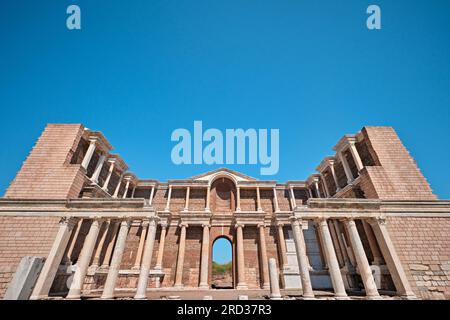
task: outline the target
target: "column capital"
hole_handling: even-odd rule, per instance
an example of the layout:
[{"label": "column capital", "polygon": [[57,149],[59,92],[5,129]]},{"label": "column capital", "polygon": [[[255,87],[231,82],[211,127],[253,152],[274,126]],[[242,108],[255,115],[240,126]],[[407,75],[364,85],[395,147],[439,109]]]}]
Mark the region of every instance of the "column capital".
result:
[{"label": "column capital", "polygon": [[259,228],[263,227],[264,229],[267,225],[264,223],[258,223],[257,226]]},{"label": "column capital", "polygon": [[384,217],[375,217],[375,218],[364,220],[372,226],[375,225],[386,225],[386,218]]},{"label": "column capital", "polygon": [[314,219],[318,224],[323,224],[325,223],[326,225],[328,218],[329,217],[327,217],[321,216],[323,217],[318,217]]},{"label": "column capital", "polygon": [[290,220],[292,224],[297,224],[297,223],[301,225],[302,223],[302,218],[300,217],[292,216],[288,218],[290,219],[288,220]]},{"label": "column capital", "polygon": [[239,228],[239,227],[243,228],[246,226],[242,223],[236,223],[235,226],[235,228]]},{"label": "column capital", "polygon": [[204,229],[205,227],[210,228],[211,226],[211,224],[209,223],[203,223],[202,226]]},{"label": "column capital", "polygon": [[68,225],[69,227],[73,227],[79,220],[79,219],[74,217],[68,216],[64,216],[60,218],[59,223],[61,225]]},{"label": "column capital", "polygon": [[179,223],[180,228],[184,228],[182,227],[187,228],[189,226],[188,223],[184,222],[180,222],[182,223]]},{"label": "column capital", "polygon": [[158,224],[160,224],[161,228],[167,228],[168,224],[167,221],[162,221]]},{"label": "column capital", "polygon": [[149,221],[144,219],[143,219],[141,223],[141,226],[144,227],[148,227],[149,225]]}]

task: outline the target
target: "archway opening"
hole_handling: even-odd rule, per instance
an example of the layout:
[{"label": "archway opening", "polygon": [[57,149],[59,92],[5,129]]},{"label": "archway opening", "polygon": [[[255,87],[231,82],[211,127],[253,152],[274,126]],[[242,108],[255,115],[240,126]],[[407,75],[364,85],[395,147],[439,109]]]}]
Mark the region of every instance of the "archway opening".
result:
[{"label": "archway opening", "polygon": [[230,240],[224,237],[220,237],[214,241],[212,249],[212,266],[211,287],[218,289],[233,289],[233,258],[232,246]]}]

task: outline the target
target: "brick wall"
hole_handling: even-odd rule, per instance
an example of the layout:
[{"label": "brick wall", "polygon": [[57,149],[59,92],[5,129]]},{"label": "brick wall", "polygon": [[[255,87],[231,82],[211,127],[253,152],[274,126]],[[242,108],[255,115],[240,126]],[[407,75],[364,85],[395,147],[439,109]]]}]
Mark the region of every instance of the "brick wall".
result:
[{"label": "brick wall", "polygon": [[70,164],[71,159],[77,148],[78,143],[83,133],[83,126],[79,124],[49,124],[45,129],[18,173],[6,192],[5,198],[38,199],[56,199],[73,198],[78,197],[82,187],[84,179],[84,174],[80,166]]},{"label": "brick wall", "polygon": [[32,256],[47,257],[59,227],[59,218],[55,217],[10,217],[0,216],[0,298],[4,296],[9,282],[11,281],[18,265],[24,256]]},{"label": "brick wall", "polygon": [[415,162],[400,140],[393,127],[370,127],[362,128],[361,134],[369,149],[376,154],[377,163],[382,167],[366,167],[368,175],[379,198],[384,199],[419,200],[432,200],[436,199],[427,181],[420,171]]},{"label": "brick wall", "polygon": [[450,219],[446,218],[438,218],[392,217],[387,219],[387,226],[398,255],[401,261],[413,290],[418,297],[424,299],[450,299]]}]

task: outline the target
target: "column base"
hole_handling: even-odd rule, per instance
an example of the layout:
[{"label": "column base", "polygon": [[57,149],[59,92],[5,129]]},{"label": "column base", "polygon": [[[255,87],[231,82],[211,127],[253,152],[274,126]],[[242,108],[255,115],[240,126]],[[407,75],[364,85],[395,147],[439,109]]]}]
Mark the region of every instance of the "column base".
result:
[{"label": "column base", "polygon": [[241,283],[237,285],[236,289],[239,290],[244,290],[248,289],[248,285],[247,287],[246,283]]},{"label": "column base", "polygon": [[417,296],[412,293],[411,294],[403,295],[401,297],[402,299],[409,300],[418,300]]},{"label": "column base", "polygon": [[335,299],[338,300],[350,300],[350,298],[346,295],[342,295],[336,296],[335,294]]},{"label": "column base", "polygon": [[134,298],[136,300],[147,300],[147,296],[145,295],[144,295],[138,294],[140,295],[135,295]]},{"label": "column base", "polygon": [[114,298],[114,296],[107,295],[107,296],[102,295],[100,298],[102,300],[113,300]]},{"label": "column base", "polygon": [[175,289],[183,289],[184,287],[184,285],[182,284],[176,284],[172,287]]},{"label": "column base", "polygon": [[270,296],[270,300],[283,300],[280,294],[278,297],[278,295],[276,296]]},{"label": "column base", "polygon": [[69,295],[65,297],[65,299],[70,300],[79,300],[81,299],[81,295],[70,295],[69,297]]},{"label": "column base", "polygon": [[43,300],[48,298],[48,295],[39,295],[33,296],[34,295],[30,296],[29,300]]},{"label": "column base", "polygon": [[264,284],[262,287],[262,289],[266,289],[264,290],[270,289],[270,284]]},{"label": "column base", "polygon": [[140,266],[134,266],[130,269],[133,270],[140,270]]},{"label": "column base", "polygon": [[371,296],[367,296],[365,297],[369,300],[383,300],[383,298],[379,295],[373,295]]},{"label": "column base", "polygon": [[210,289],[209,285],[207,284],[200,284],[199,287],[199,289]]}]

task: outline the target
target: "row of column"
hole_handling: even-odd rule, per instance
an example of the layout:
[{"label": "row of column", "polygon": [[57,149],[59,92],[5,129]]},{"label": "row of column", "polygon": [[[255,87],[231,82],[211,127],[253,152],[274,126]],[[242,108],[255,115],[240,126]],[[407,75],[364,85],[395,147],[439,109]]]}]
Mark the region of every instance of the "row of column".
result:
[{"label": "row of column", "polygon": [[[77,223],[76,219],[65,218],[60,221],[60,227],[51,250],[46,260],[33,292],[31,299],[38,299],[47,297],[74,227]],[[373,220],[368,220],[378,243],[398,293],[408,297],[414,297],[399,259],[396,254],[383,220]],[[72,299],[80,298],[84,282],[102,224],[110,225],[110,221],[94,217],[83,245],[78,261],[77,266],[67,298]],[[378,298],[379,295],[354,219],[344,219],[343,222],[347,232],[356,264],[362,279],[366,294],[370,298]],[[145,299],[147,288],[157,224],[154,216],[143,222],[141,239],[146,241],[143,249],[139,248],[137,262],[141,265],[135,299]],[[317,219],[324,255],[334,290],[337,298],[347,298],[336,252],[327,219]],[[122,219],[116,239],[102,296],[103,300],[113,298],[130,224],[130,219]],[[303,221],[299,218],[292,216],[291,221],[304,298],[314,298],[310,276],[310,270],[302,228]],[[199,287],[204,288],[209,288],[208,280],[209,266],[209,242],[210,224],[203,224]],[[237,289],[246,289],[244,248],[243,237],[244,224],[236,224],[237,274]],[[265,235],[265,224],[258,224],[262,283],[263,288],[269,288],[269,274]],[[183,270],[187,223],[180,223],[180,238],[174,286],[179,288],[183,286]],[[283,225],[278,225],[278,232],[281,254],[280,269],[287,263],[284,244]],[[162,269],[162,259],[166,230],[166,226],[162,224],[160,245],[155,269]]]},{"label": "row of column", "polygon": [[[125,181],[125,190],[121,198],[126,198],[131,184],[133,180],[133,174],[126,174],[124,170],[120,176],[119,180],[116,186],[112,195],[113,198],[118,198],[119,192],[123,181]],[[93,173],[91,177],[89,178],[94,184],[98,184],[100,175],[108,156],[106,152],[100,153],[100,155]],[[98,138],[91,138],[89,146],[83,159],[81,165],[86,171],[91,162],[98,142]],[[110,165],[108,169],[108,173],[103,183],[100,187],[106,192],[108,192],[108,188],[114,171],[117,166],[118,159],[113,157],[107,160]]]},{"label": "row of column", "polygon": [[[386,228],[384,220],[377,220],[371,219],[368,220],[372,230],[380,247],[381,253],[379,251],[373,255],[380,260],[382,254],[385,259],[388,269],[392,278],[398,294],[408,298],[414,298],[414,294],[411,289],[400,261],[396,253]],[[379,298],[379,293],[362,243],[354,219],[344,219],[343,222],[348,234],[351,248],[354,255],[355,262],[363,283],[367,297],[371,299],[375,299]],[[323,251],[336,297],[345,300],[347,296],[335,248],[327,219],[322,218],[317,220]],[[314,294],[312,288],[310,277],[308,259],[306,253],[305,241],[302,230],[302,219],[293,217],[291,221],[303,291],[304,298],[313,298]]]},{"label": "row of column", "polygon": [[[56,237],[50,252],[45,262],[30,298],[31,300],[46,298],[48,295],[67,246],[72,232],[78,221],[72,218],[63,218],[60,222],[60,226]],[[80,299],[84,282],[100,231],[102,224],[110,221],[98,218],[93,218],[77,262],[77,266],[67,297],[69,299]],[[115,243],[102,296],[103,299],[110,299],[114,297],[114,292],[118,277],[123,254],[127,237],[131,222],[130,219],[122,219]],[[149,217],[144,225],[147,235],[143,252],[137,289],[134,299],[145,299],[154,244],[157,222],[156,224],[157,217]],[[160,268],[162,257],[158,256],[159,266]],[[160,234],[165,236],[165,232]],[[161,255],[164,250],[160,250]]]},{"label": "row of column", "polygon": [[[256,212],[264,212],[262,208],[260,191],[260,187],[255,187],[257,200],[256,205],[257,205]],[[236,211],[241,213],[241,205],[240,186],[236,186]],[[172,194],[173,187],[171,184],[168,189],[167,199],[166,204],[164,211],[166,212],[170,212],[170,205]],[[292,209],[293,209],[297,206],[293,188],[293,186],[289,186],[289,199]],[[189,210],[190,194],[191,188],[189,185],[186,189],[186,193],[185,204],[183,212],[188,212]],[[273,200],[275,212],[280,212],[280,210],[276,188],[272,188],[273,194]],[[205,208],[205,212],[210,212],[210,186],[207,186],[207,191]],[[149,199],[149,204],[151,205],[154,193],[154,187],[152,187],[151,192]]]}]

